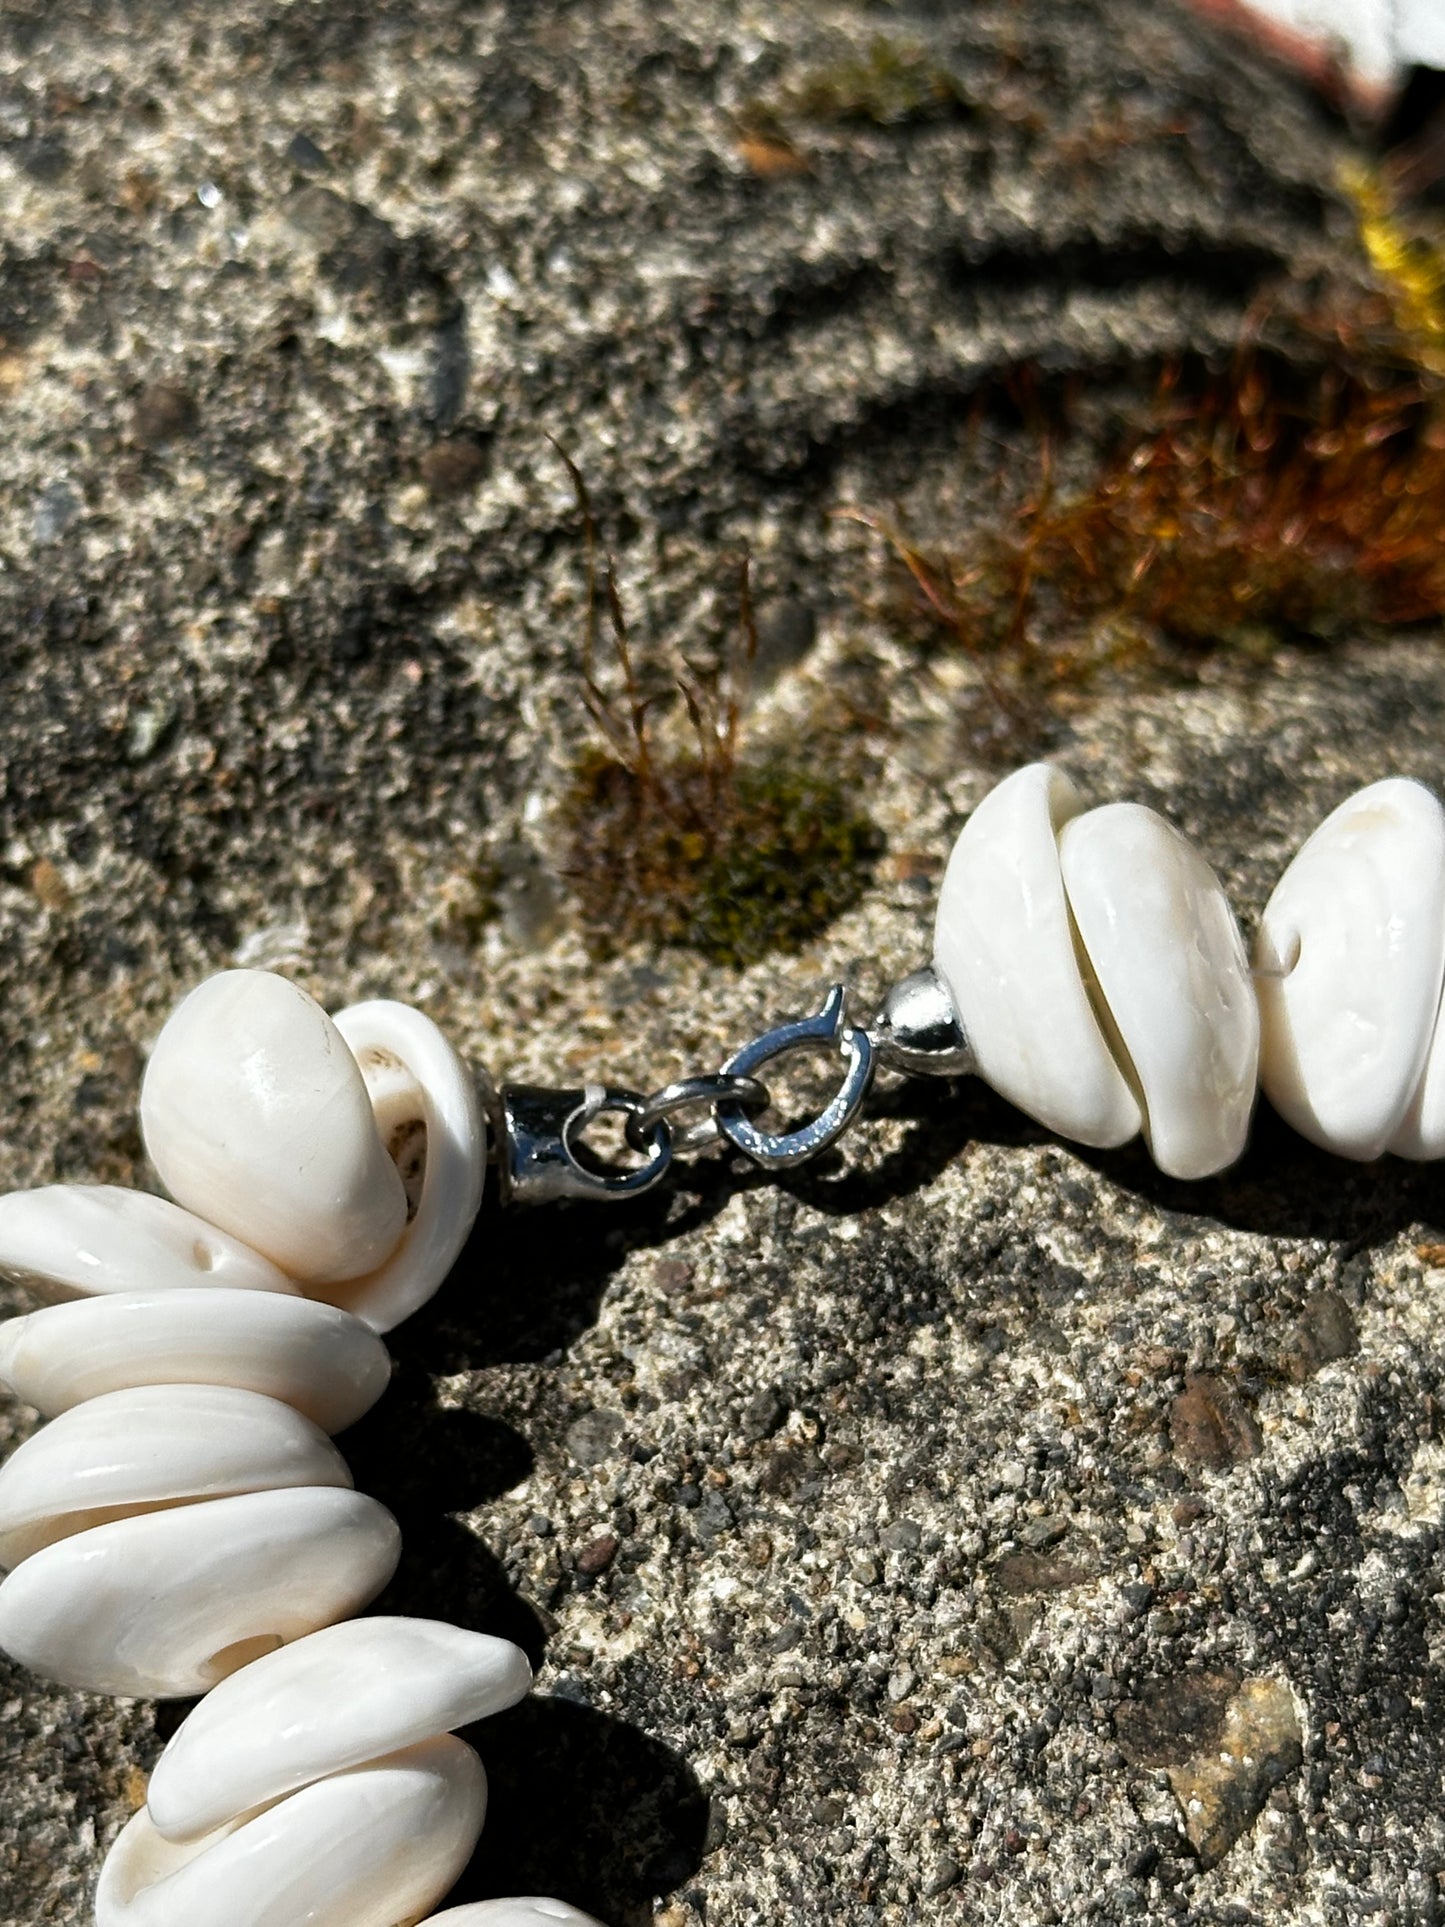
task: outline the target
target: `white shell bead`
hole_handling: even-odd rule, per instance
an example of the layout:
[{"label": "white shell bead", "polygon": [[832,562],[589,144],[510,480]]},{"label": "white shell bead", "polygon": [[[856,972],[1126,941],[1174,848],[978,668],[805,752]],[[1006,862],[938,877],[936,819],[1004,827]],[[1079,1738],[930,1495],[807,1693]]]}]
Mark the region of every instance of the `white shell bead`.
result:
[{"label": "white shell bead", "polygon": [[297,1295],[298,1286],[260,1253],[169,1200],[121,1187],[56,1185],[0,1196],[0,1274],[57,1301],[93,1294],[215,1286]]},{"label": "white shell bead", "polygon": [[401,1544],[392,1515],[374,1499],[336,1487],[302,1487],[221,1498],[115,1521],[66,1538],[26,1559],[0,1585],[0,1648],[36,1673],[70,1686],[115,1694],[163,1697],[201,1693],[257,1655],[358,1611],[381,1589],[395,1569]]},{"label": "white shell bead", "polygon": [[102,1395],[57,1418],[16,1450],[0,1470],[0,1566],[12,1568],[50,1544],[88,1529],[163,1505],[291,1486],[351,1486],[351,1477],[338,1451],[315,1425],[279,1401],[227,1386],[134,1387]]},{"label": "white shell bead", "polygon": [[[101,1927],[402,1927],[435,1906],[467,1861],[485,1815],[486,1775],[469,1747],[439,1731],[515,1704],[532,1682],[526,1655],[509,1643],[430,1621],[387,1618],[336,1626],[375,1596],[396,1568],[400,1534],[385,1507],[352,1491],[346,1466],[321,1428],[347,1425],[385,1388],[390,1364],[377,1335],[430,1297],[462,1249],[481,1197],[485,1148],[484,1118],[470,1074],[433,1023],[403,1006],[377,1001],[344,1013],[339,1028],[300,990],[263,972],[230,972],[199,987],[164,1028],[147,1075],[141,1119],[154,1164],[178,1203],[100,1187],[56,1188],[0,1202],[0,1268],[65,1301],[0,1326],[0,1374],[53,1420],[0,1469],[0,1645],[25,1666],[69,1686],[129,1695],[174,1696],[225,1686],[180,1728],[154,1776],[150,1805],[125,1828],[107,1858],[95,1903]],[[298,1294],[295,1279],[354,1303],[360,1315]],[[402,1171],[416,1171],[411,1222]],[[571,1920],[574,1913],[541,1903],[546,1918]]]},{"label": "white shell bead", "polygon": [[1072,784],[1061,769],[1039,762],[1015,772],[984,797],[955,842],[941,888],[935,932],[935,966],[948,986],[982,1075],[994,1090],[1052,1131],[1091,1146],[1116,1146],[1134,1137],[1142,1126],[1139,1105],[1109,1048],[1084,984],[1060,869],[1057,834],[1083,807]]},{"label": "white shell bead", "polygon": [[600,1927],[595,1919],[567,1903],[544,1897],[517,1897],[496,1899],[464,1905],[427,1918],[417,1927],[556,1927],[556,1923],[565,1923],[567,1927]]},{"label": "white shell bead", "polygon": [[126,1825],[107,1858],[96,1895],[95,1927],[300,1927],[395,1927],[418,1918],[452,1886],[469,1857],[486,1811],[486,1778],[475,1752],[455,1737],[442,1736],[308,1786],[241,1823],[176,1847],[157,1832],[144,1808]]},{"label": "white shell bead", "polygon": [[1393,778],[1368,786],[1342,803],[1307,840],[1284,873],[1262,916],[1255,957],[1263,1030],[1262,1081],[1272,1105],[1304,1137],[1339,1155],[1368,1161],[1392,1147],[1418,1157],[1445,1151],[1445,1079],[1429,1059],[1445,970],[1445,811],[1427,789],[1409,779]]},{"label": "white shell bead", "polygon": [[1408,1110],[1388,1146],[1389,1150],[1407,1159],[1427,1161],[1445,1157],[1445,1011],[1437,1018],[1425,1067]]},{"label": "white shell bead", "polygon": [[264,970],[233,970],[209,978],[185,999],[164,1026],[146,1071],[139,1108],[147,1150],[165,1186],[181,1204],[253,1245],[286,1272],[309,1283],[328,1283],[373,1271],[393,1252],[406,1225],[406,1200],[402,1181],[378,1134],[363,1079],[349,1048],[326,1013],[300,987]]},{"label": "white shell bead", "polygon": [[429,1619],[376,1617],[327,1628],[252,1663],[220,1684],[186,1719],[171,1740],[152,1774],[147,1799],[152,1822],[169,1839],[183,1839],[214,1828],[306,1783],[501,1711],[527,1695],[532,1673],[524,1652],[510,1642]]},{"label": "white shell bead", "polygon": [[486,1159],[485,1121],[471,1072],[437,1026],[419,1010],[392,1000],[373,1000],[339,1012],[334,1023],[353,1052],[366,1083],[381,1132],[389,1142],[419,1118],[425,1128],[425,1169],[416,1213],[393,1252],[376,1271],[324,1293],[381,1333],[393,1328],[430,1298],[449,1272],[465,1242],[481,1203]]},{"label": "white shell bead", "polygon": [[183,1294],[152,1291],[130,1292],[54,1305],[0,1324],[0,1376],[20,1399],[51,1418],[89,1399],[127,1387],[143,1385],[229,1385],[285,1402],[329,1433],[344,1429],[368,1410],[389,1383],[390,1363],[384,1345],[368,1327],[338,1308],[301,1298],[241,1290],[196,1288]]},{"label": "white shell bead", "polygon": [[1243,944],[1229,903],[1208,864],[1170,823],[1145,806],[1120,802],[1091,811],[1065,824],[1059,843],[1064,885],[1082,944],[1142,1101],[1150,1150],[1161,1169],[1179,1179],[1209,1176],[1233,1162],[1243,1150],[1254,1103],[1259,1046],[1259,1016]]}]

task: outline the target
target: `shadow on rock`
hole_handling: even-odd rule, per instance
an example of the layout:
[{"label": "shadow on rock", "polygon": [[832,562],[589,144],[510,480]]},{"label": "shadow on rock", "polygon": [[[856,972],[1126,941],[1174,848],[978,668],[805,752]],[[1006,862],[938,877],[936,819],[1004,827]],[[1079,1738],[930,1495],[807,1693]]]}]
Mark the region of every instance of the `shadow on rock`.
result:
[{"label": "shadow on rock", "polygon": [[523,1648],[534,1670],[541,1664],[547,1640],[557,1628],[549,1613],[514,1591],[499,1560],[474,1534],[450,1519],[440,1521],[407,1507],[397,1511],[406,1548],[398,1571],[371,1608],[375,1613],[432,1618],[508,1640]]},{"label": "shadow on rock", "polygon": [[[668,1245],[705,1225],[722,1210],[740,1183],[720,1161],[712,1160],[691,1166],[653,1193],[625,1202],[548,1204],[536,1209],[522,1205],[500,1210],[491,1187],[469,1240],[440,1293],[387,1341],[400,1361],[415,1361],[431,1372],[476,1369],[495,1364],[543,1361],[562,1351],[595,1324],[606,1287],[633,1252]],[[748,1172],[741,1183],[762,1182],[761,1175]]]},{"label": "shadow on rock", "polygon": [[[448,1904],[508,1894],[543,1893],[572,1901],[615,1927],[643,1927],[652,1919],[651,1898],[684,1882],[699,1866],[708,1828],[708,1801],[684,1760],[635,1728],[592,1709],[564,1691],[532,1699],[464,1734],[486,1761],[491,1787],[488,1821],[475,1860]],[[399,1570],[372,1610],[439,1619],[516,1642],[539,1667],[556,1621],[513,1589],[500,1558],[452,1516],[501,1495],[526,1477],[534,1463],[530,1446],[509,1424],[470,1411],[437,1407],[432,1379],[408,1343],[386,1398],[340,1440],[359,1486],[389,1506],[401,1525],[405,1549]]]},{"label": "shadow on rock", "polygon": [[538,1696],[462,1735],[482,1755],[489,1777],[489,1811],[481,1842],[449,1904],[515,1894],[546,1894],[571,1902],[616,1927],[650,1927],[653,1898],[677,1888],[698,1869],[706,1844],[710,1802],[688,1767],[666,1747],[630,1726],[562,1696]]},{"label": "shadow on rock", "polygon": [[403,1361],[381,1403],[339,1440],[358,1488],[383,1502],[399,1520],[405,1548],[399,1570],[374,1606],[376,1612],[436,1618],[512,1640],[526,1651],[534,1669],[540,1662],[551,1622],[513,1591],[501,1563],[474,1534],[450,1517],[499,1497],[529,1475],[534,1459],[529,1445],[509,1424],[471,1411],[437,1407],[431,1381],[414,1365]]},{"label": "shadow on rock", "polygon": [[976,1080],[914,1080],[872,1099],[859,1132],[866,1141],[868,1119],[889,1118],[908,1124],[903,1140],[872,1165],[846,1167],[836,1151],[780,1179],[793,1194],[816,1210],[842,1217],[905,1199],[932,1183],[972,1142],[1007,1148],[1055,1145],[1121,1189],[1162,1210],[1215,1221],[1226,1228],[1275,1237],[1315,1238],[1339,1245],[1345,1259],[1414,1225],[1445,1224],[1439,1178],[1431,1166],[1391,1157],[1364,1165],[1330,1155],[1298,1136],[1262,1099],[1243,1158],[1220,1176],[1200,1181],[1175,1180],[1157,1169],[1142,1138],[1116,1150],[1099,1150],[1057,1139]]},{"label": "shadow on rock", "polygon": [[[447,1904],[515,1894],[547,1894],[582,1907],[613,1927],[649,1927],[653,1898],[684,1883],[701,1864],[709,1818],[708,1800],[685,1760],[635,1727],[590,1708],[565,1685],[462,1732],[485,1761],[490,1787],[487,1823],[472,1863]],[[407,1549],[399,1573],[376,1604],[377,1611],[439,1618],[518,1643],[536,1669],[556,1622],[510,1587],[500,1561],[463,1526],[402,1513]]]},{"label": "shadow on rock", "polygon": [[[437,1405],[434,1383],[409,1350],[397,1357],[391,1385],[378,1405],[337,1440],[359,1488],[377,1498],[400,1515],[422,1505],[428,1518],[469,1510],[501,1496],[529,1476],[534,1458],[528,1442],[506,1422],[471,1410]],[[424,1530],[424,1520],[418,1519],[415,1530]]]},{"label": "shadow on rock", "polygon": [[1300,1138],[1261,1100],[1244,1158],[1217,1177],[1189,1183],[1160,1173],[1140,1140],[1115,1152],[1069,1146],[1072,1153],[1111,1182],[1138,1195],[1156,1207],[1192,1217],[1211,1219],[1230,1229],[1274,1237],[1313,1238],[1340,1245],[1342,1259],[1389,1239],[1411,1224],[1434,1224],[1442,1219],[1439,1177],[1431,1167],[1388,1156],[1368,1165],[1333,1156]]},{"label": "shadow on rock", "polygon": [[870,1121],[886,1119],[907,1124],[902,1141],[872,1164],[847,1164],[836,1150],[794,1172],[782,1173],[779,1181],[799,1200],[828,1216],[849,1216],[911,1197],[933,1183],[972,1141],[1017,1145],[1047,1142],[1048,1134],[977,1081],[916,1078],[875,1095],[869,1102],[851,1146],[855,1159],[866,1143]]}]

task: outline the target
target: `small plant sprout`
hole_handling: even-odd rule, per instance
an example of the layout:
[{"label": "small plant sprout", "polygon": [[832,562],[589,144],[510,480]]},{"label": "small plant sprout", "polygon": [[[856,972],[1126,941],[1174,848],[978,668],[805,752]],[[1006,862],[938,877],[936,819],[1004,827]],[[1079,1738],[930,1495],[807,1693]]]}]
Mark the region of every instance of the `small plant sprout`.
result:
[{"label": "small plant sprout", "polygon": [[[742,967],[777,950],[797,949],[858,898],[880,847],[879,835],[853,798],[849,761],[827,769],[798,750],[761,749],[745,740],[746,693],[758,641],[748,563],[739,567],[738,623],[713,665],[701,666],[679,655],[664,686],[646,687],[610,557],[599,571],[596,523],[577,464],[562,454],[577,495],[586,545],[587,603],[581,670],[584,699],[598,736],[579,757],[563,812],[568,841],[566,869],[589,947],[605,955],[632,941],[693,947],[715,961]],[[603,605],[615,668],[615,692],[604,685],[599,661]]]}]

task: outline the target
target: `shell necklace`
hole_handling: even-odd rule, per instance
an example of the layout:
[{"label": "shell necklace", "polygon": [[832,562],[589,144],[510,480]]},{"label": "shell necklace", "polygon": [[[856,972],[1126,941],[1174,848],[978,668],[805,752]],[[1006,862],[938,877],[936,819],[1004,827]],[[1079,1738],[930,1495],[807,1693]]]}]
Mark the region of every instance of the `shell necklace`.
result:
[{"label": "shell necklace", "polygon": [[[1036,763],[988,794],[957,839],[941,890],[932,964],[896,986],[871,1025],[850,1023],[841,985],[816,1016],[780,1025],[733,1054],[718,1072],[677,1081],[649,1097],[611,1086],[482,1088],[429,1018],[396,1002],[365,1002],[331,1017],[291,982],[263,971],[229,970],[191,992],[161,1031],[140,1094],[144,1143],[170,1199],[113,1187],[53,1186],[0,1198],[0,1269],[55,1301],[0,1328],[0,1377],[50,1421],[0,1471],[0,1647],[38,1673],[75,1688],[156,1697],[207,1694],[165,1747],[141,1809],[110,1847],[96,1894],[97,1927],[405,1927],[442,1900],[469,1858],[486,1813],[486,1774],[454,1730],[517,1702],[531,1685],[527,1658],[509,1642],[422,1618],[354,1618],[390,1579],[401,1549],[394,1519],[357,1491],[328,1436],[361,1416],[388,1383],[383,1334],[423,1304],[452,1268],[481,1202],[488,1136],[494,1137],[502,1195],[518,1201],[635,1194],[662,1180],[674,1155],[724,1140],[768,1169],[798,1164],[832,1143],[857,1115],[877,1069],[951,1076],[970,1070],[1057,1135],[1104,1148],[1143,1133],[1159,1167],[1179,1179],[1211,1176],[1241,1154],[1258,1088],[1305,1137],[1346,1158],[1445,1156],[1445,810],[1420,784],[1388,778],[1343,802],[1297,853],[1264,911],[1252,968],[1218,879],[1181,834],[1152,810],[1124,802],[1087,810],[1060,769]],[[767,1063],[804,1048],[841,1058],[840,1088],[818,1115],[788,1131],[764,1130]],[[556,1899],[492,1900],[429,1916],[428,1927],[587,1927],[587,1917]],[[633,1164],[605,1164],[584,1145],[588,1125],[609,1110],[625,1117]]]}]

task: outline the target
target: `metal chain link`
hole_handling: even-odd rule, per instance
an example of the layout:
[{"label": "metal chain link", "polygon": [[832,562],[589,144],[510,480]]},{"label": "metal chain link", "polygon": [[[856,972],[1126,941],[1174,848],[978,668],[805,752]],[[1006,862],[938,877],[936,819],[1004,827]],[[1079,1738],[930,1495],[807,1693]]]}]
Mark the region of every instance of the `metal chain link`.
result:
[{"label": "metal chain link", "polygon": [[641,1110],[629,1115],[625,1133],[630,1148],[645,1155],[655,1126],[664,1122],[670,1129],[673,1114],[696,1105],[707,1105],[710,1114],[679,1132],[672,1131],[671,1143],[675,1155],[699,1151],[718,1141],[723,1134],[716,1107],[725,1102],[746,1114],[765,1112],[771,1101],[769,1090],[759,1079],[739,1074],[720,1072],[677,1079],[649,1096]]}]

